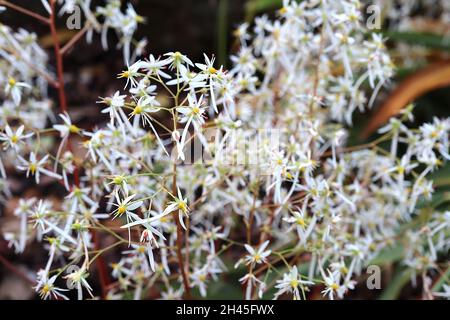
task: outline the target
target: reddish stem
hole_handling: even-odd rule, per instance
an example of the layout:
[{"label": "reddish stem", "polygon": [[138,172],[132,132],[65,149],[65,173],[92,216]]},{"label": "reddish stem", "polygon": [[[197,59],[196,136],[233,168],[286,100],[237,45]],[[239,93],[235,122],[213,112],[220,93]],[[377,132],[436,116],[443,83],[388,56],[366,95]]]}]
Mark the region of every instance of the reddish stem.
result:
[{"label": "reddish stem", "polygon": [[[97,259],[97,267],[100,279],[100,283],[102,292],[102,298],[105,299],[107,295],[108,291],[108,288],[111,282],[111,280],[109,277],[106,264],[102,256],[100,255]],[[100,246],[99,242],[98,235],[93,229],[91,232],[95,250],[99,250]]]},{"label": "reddish stem", "polygon": [[[67,104],[67,100],[65,90],[63,54],[60,47],[59,40],[56,28],[55,19],[55,14],[56,10],[55,6],[56,4],[55,0],[51,0],[50,4],[51,6],[51,12],[49,22],[54,48],[56,63],[57,70],[58,92],[61,112],[66,113],[68,109]],[[75,185],[79,187],[79,171],[78,166],[75,166],[74,173],[73,172]],[[72,145],[70,138],[68,140],[68,148],[73,154],[73,150]]]},{"label": "reddish stem", "polygon": [[78,42],[89,29],[90,28],[90,24],[88,23],[86,23],[82,30],[80,30],[66,45],[65,44],[61,50],[61,55],[65,55],[67,52],[69,50]]},{"label": "reddish stem", "polygon": [[51,0],[50,28],[53,41],[55,55],[57,71],[57,78],[59,83],[58,92],[59,94],[60,108],[62,112],[67,112],[67,104],[64,85],[64,76],[63,61],[57,32],[55,22],[55,1]]},{"label": "reddish stem", "polygon": [[[65,90],[63,57],[64,51],[61,49],[55,23],[56,0],[50,0],[51,12],[49,20],[50,29],[53,42],[56,62],[58,87],[60,107],[61,112],[67,112],[68,108]],[[107,292],[107,288],[110,282],[105,262],[101,254],[97,259],[97,266],[100,278],[100,282],[102,289],[102,298],[105,299]],[[79,187],[80,183],[78,166],[75,162],[75,166],[73,174],[75,187]],[[94,244],[96,250],[99,250],[99,242],[95,230],[91,230]],[[67,143],[68,150],[73,154],[73,148],[70,136]]]},{"label": "reddish stem", "polygon": [[30,279],[26,274],[21,271],[14,265],[10,262],[2,255],[0,253],[0,263],[1,263],[9,270],[14,273],[25,281],[29,283],[34,286],[36,284],[34,280]]},{"label": "reddish stem", "polygon": [[[177,216],[177,209],[173,214],[173,219],[174,217],[177,227],[176,250],[178,262],[179,269],[182,276],[183,284],[185,292],[185,298],[191,299],[190,294],[190,287],[185,265],[184,262],[182,252],[182,243],[183,233],[181,224]],[[176,163],[174,163],[173,168],[173,180],[172,182],[173,194],[177,194],[177,190]]]},{"label": "reddish stem", "polygon": [[43,23],[48,24],[50,23],[49,19],[48,19],[41,15],[22,7],[9,2],[4,0],[0,0],[0,5],[2,5],[10,8],[17,11],[34,18]]}]

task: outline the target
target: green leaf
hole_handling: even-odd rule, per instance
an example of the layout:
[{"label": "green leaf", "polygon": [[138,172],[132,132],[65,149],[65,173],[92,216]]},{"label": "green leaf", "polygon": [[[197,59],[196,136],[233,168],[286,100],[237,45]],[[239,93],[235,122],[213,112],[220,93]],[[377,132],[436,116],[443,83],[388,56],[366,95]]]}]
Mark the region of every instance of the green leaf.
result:
[{"label": "green leaf", "polygon": [[450,186],[450,162],[447,162],[445,165],[438,170],[435,171],[428,176],[428,179],[433,181],[433,185],[435,188],[447,186]]},{"label": "green leaf", "polygon": [[402,245],[398,244],[392,247],[386,248],[384,248],[378,255],[378,256],[373,259],[369,262],[369,265],[382,265],[396,262],[397,261],[401,260],[404,255],[404,248]]},{"label": "green leaf", "polygon": [[246,21],[251,21],[256,15],[260,13],[271,9],[278,8],[282,6],[282,0],[251,0],[247,2],[246,7]]},{"label": "green leaf", "polygon": [[383,291],[379,298],[381,300],[392,300],[397,299],[403,287],[409,282],[410,278],[413,273],[413,269],[403,269],[399,271],[395,274],[395,275],[391,280],[388,286]]},{"label": "green leaf", "polygon": [[383,35],[391,40],[403,42],[413,45],[420,45],[425,47],[437,49],[446,51],[450,51],[450,37],[445,37],[438,34],[430,33],[426,32],[398,31],[384,31]]},{"label": "green leaf", "polygon": [[440,290],[444,284],[446,284],[450,283],[450,267],[448,267],[444,274],[440,277],[438,281],[433,285],[432,290],[433,292],[437,292],[440,291]]},{"label": "green leaf", "polygon": [[[435,209],[445,204],[450,202],[450,192],[446,191],[440,191],[434,193],[432,198],[431,201],[424,203],[428,206],[434,209]],[[422,206],[420,205],[422,204],[418,204],[418,207]]]},{"label": "green leaf", "polygon": [[[211,281],[208,286],[208,293],[207,298],[213,300],[241,300],[243,297],[243,292],[240,286],[238,281],[234,280],[235,281]],[[202,298],[199,294],[196,298]]]}]

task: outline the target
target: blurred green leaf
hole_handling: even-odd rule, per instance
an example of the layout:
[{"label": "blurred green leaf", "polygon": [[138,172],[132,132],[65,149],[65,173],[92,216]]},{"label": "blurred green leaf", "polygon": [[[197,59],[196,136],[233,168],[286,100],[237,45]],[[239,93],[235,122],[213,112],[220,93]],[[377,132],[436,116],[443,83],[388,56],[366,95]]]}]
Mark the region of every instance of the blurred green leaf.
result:
[{"label": "blurred green leaf", "polygon": [[[215,300],[241,300],[243,297],[243,292],[240,286],[238,281],[212,281],[208,286],[208,299]],[[201,296],[197,297],[201,299]]]},{"label": "blurred green leaf", "polygon": [[282,6],[282,0],[249,0],[246,5],[246,21],[250,21],[258,14],[264,11],[270,10],[271,9],[278,8]]},{"label": "blurred green leaf", "polygon": [[440,291],[440,290],[444,284],[449,283],[450,283],[450,267],[448,267],[444,274],[443,273],[437,282],[433,285],[432,290],[434,292]]},{"label": "blurred green leaf", "polygon": [[[434,209],[435,209],[445,204],[450,202],[450,192],[446,191],[440,191],[434,193],[431,201],[425,204],[428,206]],[[418,207],[420,205],[419,203]]]},{"label": "blurred green leaf", "polygon": [[441,50],[450,51],[450,37],[445,37],[438,34],[429,33],[425,32],[418,32],[402,31],[404,32],[396,31],[384,31],[383,35],[391,40],[403,42],[413,45],[419,45],[427,47]]},{"label": "blurred green leaf", "polygon": [[402,289],[407,283],[409,281],[413,271],[412,269],[401,269],[403,270],[399,270],[391,280],[388,286],[383,291],[379,298],[381,300],[393,300],[397,298],[400,294]]},{"label": "blurred green leaf", "polygon": [[395,262],[399,260],[403,257],[404,253],[404,248],[402,245],[398,244],[392,247],[383,249],[379,254],[379,255],[370,261],[369,265],[381,265]]},{"label": "blurred green leaf", "polygon": [[443,167],[438,170],[435,171],[428,176],[428,180],[429,179],[433,181],[433,186],[436,188],[446,186],[450,186],[450,162],[447,162]]},{"label": "blurred green leaf", "polygon": [[217,33],[218,55],[218,62],[219,66],[222,65],[226,67],[227,57],[227,45],[228,19],[229,9],[228,4],[228,0],[220,0],[217,13]]}]

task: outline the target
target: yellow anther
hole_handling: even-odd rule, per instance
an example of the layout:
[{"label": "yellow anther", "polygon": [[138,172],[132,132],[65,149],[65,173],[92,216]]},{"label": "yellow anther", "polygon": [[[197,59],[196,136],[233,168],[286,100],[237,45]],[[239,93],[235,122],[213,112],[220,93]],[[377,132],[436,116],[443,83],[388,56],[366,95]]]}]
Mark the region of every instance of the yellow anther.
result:
[{"label": "yellow anther", "polygon": [[294,288],[298,287],[299,283],[300,282],[296,279],[294,279],[290,281],[290,284],[292,288]]},{"label": "yellow anther", "polygon": [[137,248],[137,251],[140,253],[145,253],[145,247],[141,246]]},{"label": "yellow anther", "polygon": [[30,163],[29,169],[32,174],[36,174],[35,173],[37,169],[37,165],[33,163],[31,165]]},{"label": "yellow anther", "polygon": [[192,113],[196,115],[200,113],[200,108],[196,106],[192,108]]},{"label": "yellow anther", "polygon": [[134,108],[133,113],[133,114],[137,115],[142,113],[143,109],[142,106],[138,105]]},{"label": "yellow anther", "polygon": [[77,126],[72,124],[73,125],[70,125],[69,129],[70,133],[71,133],[75,134],[80,132],[80,130]]},{"label": "yellow anther", "polygon": [[296,220],[296,224],[304,227],[305,225],[306,227],[306,224],[303,218],[297,218]]},{"label": "yellow anther", "polygon": [[124,206],[119,206],[117,211],[119,215],[123,215],[121,214],[125,213],[126,209],[126,207]]},{"label": "yellow anther", "polygon": [[130,77],[130,73],[127,69],[127,71],[124,71],[118,74],[118,78],[128,78]]}]

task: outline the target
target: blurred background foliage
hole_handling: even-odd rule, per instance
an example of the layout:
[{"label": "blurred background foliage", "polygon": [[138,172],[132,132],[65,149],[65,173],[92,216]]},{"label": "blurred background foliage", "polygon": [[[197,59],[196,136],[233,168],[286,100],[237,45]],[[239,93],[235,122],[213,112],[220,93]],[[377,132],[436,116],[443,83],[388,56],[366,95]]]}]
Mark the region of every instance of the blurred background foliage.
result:
[{"label": "blurred background foliage", "polygon": [[[450,25],[440,25],[437,21],[427,21],[415,29],[399,31],[391,28],[388,20],[383,20],[382,28],[371,32],[380,32],[386,37],[397,71],[393,81],[380,94],[372,110],[368,113],[356,115],[349,140],[352,145],[368,142],[376,138],[376,127],[404,108],[410,103],[414,104],[415,120],[408,125],[416,127],[437,117],[450,117]],[[180,51],[190,56],[194,60],[201,60],[203,53],[216,55],[218,63],[229,67],[229,54],[237,50],[237,44],[233,38],[233,30],[242,22],[251,22],[255,16],[263,14],[274,16],[282,4],[282,0],[133,0],[136,11],[148,20],[139,30],[138,37],[148,37],[148,52],[157,55],[170,51]],[[71,107],[88,126],[98,123],[98,110],[92,106],[99,96],[109,95],[123,84],[114,77],[123,67],[120,51],[103,51],[98,38],[94,38],[94,43],[90,45],[83,42],[67,57],[66,72],[69,100]],[[382,299],[413,298],[421,294],[408,284],[412,272],[398,263],[402,256],[402,245],[400,241],[371,262],[383,266],[383,290],[372,292],[362,286],[350,294],[350,298],[378,298]],[[432,210],[450,208],[450,165],[446,164],[432,175],[436,192],[431,201],[423,204],[423,212],[409,224],[417,223]],[[242,299],[242,290],[238,280],[246,271],[229,265],[228,279],[210,285],[210,298],[227,299]],[[43,47],[48,47],[52,45],[46,28],[9,10],[9,13],[0,15],[0,22],[16,28],[22,27],[36,32]],[[40,1],[19,0],[15,3],[42,12]],[[450,272],[448,268],[434,284],[433,291],[437,291],[444,283],[449,281]],[[75,32],[68,30],[62,22],[59,29],[60,39],[64,42],[71,38]],[[19,258],[24,265],[40,257],[25,256]],[[416,58],[404,57],[405,50],[419,54]],[[312,298],[321,298],[320,290],[313,289]],[[308,266],[300,265],[299,270],[306,275]],[[114,35],[110,33],[110,44],[115,43]],[[378,125],[370,124],[376,117],[379,121]],[[269,274],[268,284],[275,274]],[[270,291],[264,297],[272,296]],[[416,15],[421,15],[420,8]],[[373,128],[367,131],[368,126]]]}]

